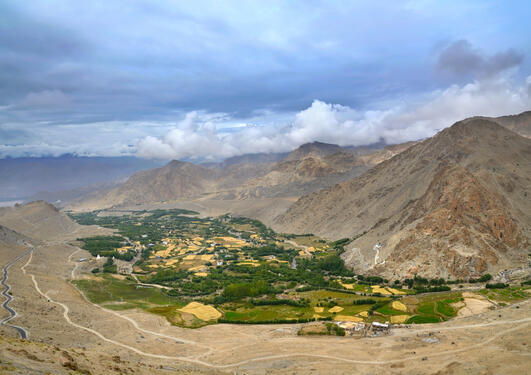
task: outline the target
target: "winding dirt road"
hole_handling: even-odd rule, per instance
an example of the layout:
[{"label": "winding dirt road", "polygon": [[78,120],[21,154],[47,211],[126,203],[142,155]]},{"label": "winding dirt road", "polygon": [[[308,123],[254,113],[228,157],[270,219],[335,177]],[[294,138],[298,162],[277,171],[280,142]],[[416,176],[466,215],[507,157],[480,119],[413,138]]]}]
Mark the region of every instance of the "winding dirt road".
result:
[{"label": "winding dirt road", "polygon": [[28,335],[28,331],[24,328],[14,325],[7,323],[18,315],[15,310],[8,306],[11,301],[15,299],[10,293],[11,286],[7,283],[8,279],[8,271],[11,266],[24,257],[29,253],[32,253],[34,249],[30,248],[29,250],[13,259],[7,264],[3,268],[3,278],[0,283],[4,288],[1,294],[6,298],[1,306],[8,312],[9,316],[5,318],[0,321],[0,325],[1,325],[15,329],[19,334],[22,339],[27,339]]}]

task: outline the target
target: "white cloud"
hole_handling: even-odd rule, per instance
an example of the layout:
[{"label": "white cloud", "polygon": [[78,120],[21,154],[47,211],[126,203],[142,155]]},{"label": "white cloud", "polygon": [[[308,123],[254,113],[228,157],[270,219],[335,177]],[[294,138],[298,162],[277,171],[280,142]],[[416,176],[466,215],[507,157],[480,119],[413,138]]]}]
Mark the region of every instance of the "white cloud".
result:
[{"label": "white cloud", "polygon": [[266,126],[246,126],[237,131],[229,133],[218,132],[213,121],[205,120],[196,112],[190,112],[176,127],[161,138],[150,136],[146,137],[139,142],[137,155],[142,157],[170,159],[193,158],[217,159],[247,153],[288,151],[306,142],[319,141],[347,145],[364,145],[376,142],[383,138],[388,143],[399,143],[431,136],[439,130],[465,118],[478,115],[485,116],[498,116],[517,113],[531,109],[531,75],[521,85],[516,85],[507,77],[478,81],[461,86],[453,85],[444,90],[438,90],[406,103],[402,103],[385,110],[376,110],[361,112],[345,106],[315,100],[310,107],[294,115],[290,125],[270,124]]}]

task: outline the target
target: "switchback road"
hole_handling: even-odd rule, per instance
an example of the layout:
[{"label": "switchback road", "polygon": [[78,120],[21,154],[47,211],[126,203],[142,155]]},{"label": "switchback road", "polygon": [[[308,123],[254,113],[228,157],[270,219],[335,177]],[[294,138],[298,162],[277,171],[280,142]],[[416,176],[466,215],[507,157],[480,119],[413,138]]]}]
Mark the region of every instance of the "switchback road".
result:
[{"label": "switchback road", "polygon": [[0,324],[14,329],[19,333],[22,339],[26,339],[28,337],[28,333],[25,328],[13,325],[7,323],[18,315],[15,310],[8,306],[9,304],[14,298],[9,292],[11,288],[7,282],[8,280],[8,269],[15,263],[33,251],[33,248],[32,248],[21,255],[20,255],[11,261],[3,267],[3,278],[0,284],[4,286],[4,289],[1,294],[7,299],[2,303],[2,307],[9,313],[9,316],[1,320]]}]

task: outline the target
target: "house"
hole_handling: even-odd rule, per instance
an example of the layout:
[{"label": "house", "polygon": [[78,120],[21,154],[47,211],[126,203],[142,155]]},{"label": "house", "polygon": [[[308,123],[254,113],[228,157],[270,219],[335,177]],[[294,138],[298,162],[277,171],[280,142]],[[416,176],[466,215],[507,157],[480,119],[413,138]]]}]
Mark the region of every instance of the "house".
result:
[{"label": "house", "polygon": [[367,334],[369,336],[379,336],[388,335],[390,332],[390,326],[389,322],[381,323],[377,322],[373,322],[369,327]]},{"label": "house", "polygon": [[346,321],[348,322],[339,322],[337,323],[339,327],[343,328],[345,330],[346,334],[351,335],[351,336],[356,334],[358,335],[363,334],[366,324],[363,322],[350,322]]}]

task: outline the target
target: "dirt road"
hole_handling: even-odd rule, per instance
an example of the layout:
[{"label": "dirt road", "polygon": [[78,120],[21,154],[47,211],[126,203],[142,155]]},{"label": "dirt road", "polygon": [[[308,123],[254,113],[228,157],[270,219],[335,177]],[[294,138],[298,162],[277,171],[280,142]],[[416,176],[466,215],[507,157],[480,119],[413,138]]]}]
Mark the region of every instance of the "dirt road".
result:
[{"label": "dirt road", "polygon": [[0,325],[3,325],[15,329],[19,334],[22,339],[27,339],[28,333],[26,329],[15,325],[8,324],[8,322],[15,318],[17,316],[17,312],[8,305],[15,297],[12,296],[10,292],[11,288],[9,284],[7,283],[8,279],[8,271],[11,266],[24,257],[32,252],[35,249],[31,248],[29,250],[13,259],[7,264],[3,268],[3,278],[1,281],[1,285],[3,285],[4,289],[1,294],[7,299],[2,303],[2,307],[8,312],[9,316],[5,318],[0,321]]}]

